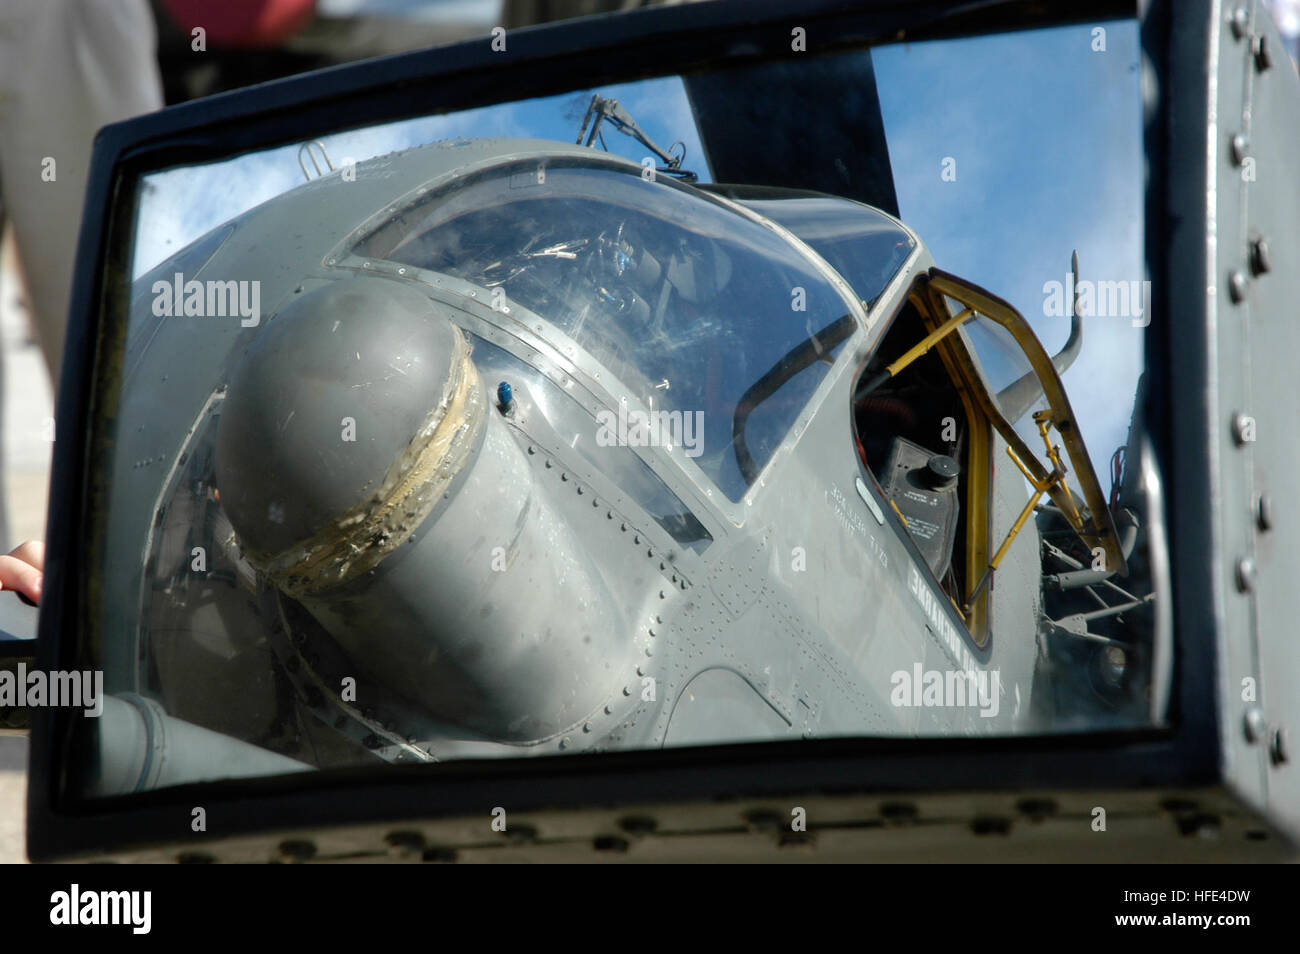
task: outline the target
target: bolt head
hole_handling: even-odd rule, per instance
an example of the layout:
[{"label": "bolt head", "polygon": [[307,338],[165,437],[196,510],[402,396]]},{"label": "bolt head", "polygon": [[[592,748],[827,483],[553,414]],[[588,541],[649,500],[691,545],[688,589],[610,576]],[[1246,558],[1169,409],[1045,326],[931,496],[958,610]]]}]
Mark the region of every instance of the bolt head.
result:
[{"label": "bolt head", "polygon": [[1256,573],[1256,567],[1254,561],[1248,557],[1243,557],[1236,562],[1236,581],[1238,590],[1244,593],[1253,590]]},{"label": "bolt head", "polygon": [[1247,443],[1248,426],[1249,422],[1248,416],[1240,412],[1238,412],[1233,415],[1231,423],[1231,430],[1234,441],[1238,446],[1242,446]]},{"label": "bolt head", "polygon": [[1234,163],[1239,166],[1243,164],[1245,159],[1249,154],[1249,140],[1244,134],[1238,133],[1232,137],[1230,145],[1232,155]]},{"label": "bolt head", "polygon": [[1235,38],[1240,39],[1244,38],[1247,34],[1249,30],[1249,13],[1244,5],[1239,5],[1233,9],[1230,18],[1231,29]]},{"label": "bolt head", "polygon": [[1267,70],[1271,67],[1272,63],[1271,53],[1269,48],[1267,35],[1261,34],[1254,38],[1253,43],[1253,53],[1255,65],[1258,72],[1263,72]]},{"label": "bolt head", "polygon": [[1252,240],[1250,254],[1251,271],[1257,276],[1271,271],[1272,267],[1271,253],[1266,239],[1262,236]]},{"label": "bolt head", "polygon": [[1244,715],[1244,731],[1247,741],[1253,744],[1263,740],[1267,731],[1267,727],[1262,708],[1256,704],[1248,707]]},{"label": "bolt head", "polygon": [[1244,273],[1240,270],[1234,270],[1229,277],[1229,292],[1231,300],[1235,303],[1240,303],[1245,300],[1248,289],[1248,281]]},{"label": "bolt head", "polygon": [[1272,764],[1281,765],[1289,760],[1289,749],[1286,728],[1279,726],[1275,726],[1272,731],[1269,754]]},{"label": "bolt head", "polygon": [[1256,522],[1260,530],[1265,531],[1272,529],[1274,522],[1273,505],[1271,496],[1266,493],[1259,495],[1256,510]]}]

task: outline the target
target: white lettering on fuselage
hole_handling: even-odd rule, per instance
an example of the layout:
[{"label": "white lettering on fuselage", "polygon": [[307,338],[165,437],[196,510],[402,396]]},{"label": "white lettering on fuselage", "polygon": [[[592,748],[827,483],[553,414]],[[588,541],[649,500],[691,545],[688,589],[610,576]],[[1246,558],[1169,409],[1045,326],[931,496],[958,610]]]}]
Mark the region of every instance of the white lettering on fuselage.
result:
[{"label": "white lettering on fuselage", "polygon": [[956,667],[965,671],[974,671],[981,668],[964,644],[963,639],[942,606],[939,599],[920,574],[915,565],[910,565],[909,570],[909,590],[920,605],[930,624],[930,627],[942,646],[947,650]]},{"label": "white lettering on fuselage", "polygon": [[850,507],[847,498],[837,487],[832,486],[827,494],[839,521],[850,533],[864,537],[868,544],[870,550],[883,567],[888,567],[888,554],[868,528],[859,511],[854,507]]}]

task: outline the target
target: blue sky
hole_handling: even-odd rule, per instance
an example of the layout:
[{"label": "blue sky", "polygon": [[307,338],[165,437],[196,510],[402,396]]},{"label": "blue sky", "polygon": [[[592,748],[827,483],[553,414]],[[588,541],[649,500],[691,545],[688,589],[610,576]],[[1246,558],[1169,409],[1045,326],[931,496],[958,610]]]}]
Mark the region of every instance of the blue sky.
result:
[{"label": "blue sky", "polygon": [[[593,93],[619,100],[652,140],[667,150],[675,140],[683,141],[687,149],[684,167],[696,172],[703,181],[711,181],[681,80],[673,76],[629,83],[357,129],[319,137],[336,167],[443,139],[466,137],[531,137],[573,143]],[[149,175],[142,185],[132,278],[136,278],[216,226],[302,184],[304,178],[298,162],[299,142],[286,146],[205,165],[185,166]],[[603,138],[610,151],[639,162],[649,151],[630,137],[607,128]]]},{"label": "blue sky", "polygon": [[[1108,23],[876,48],[873,57],[901,216],[929,246],[937,266],[983,286],[1011,303],[1027,318],[1050,353],[1056,353],[1069,335],[1069,318],[1044,316],[1044,282],[1064,280],[1077,247],[1083,280],[1143,280],[1143,158],[1137,32],[1133,22]],[[1143,330],[1124,317],[1084,318],[1082,352],[1063,379],[1104,492],[1109,492],[1109,457],[1126,438],[1136,384],[1143,362]],[[956,181],[942,181],[941,172],[945,157],[955,159]],[[1094,51],[1094,27],[1105,29],[1105,51]]]}]

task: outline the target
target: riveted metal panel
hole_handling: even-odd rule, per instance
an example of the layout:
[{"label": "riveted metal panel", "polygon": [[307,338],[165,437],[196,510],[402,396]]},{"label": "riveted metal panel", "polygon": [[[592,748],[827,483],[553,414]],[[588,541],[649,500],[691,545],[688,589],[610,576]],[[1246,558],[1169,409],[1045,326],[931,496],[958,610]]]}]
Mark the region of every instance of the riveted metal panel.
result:
[{"label": "riveted metal panel", "polygon": [[[1295,579],[1300,563],[1300,510],[1295,501],[1297,450],[1300,442],[1300,378],[1294,369],[1300,338],[1296,304],[1300,297],[1300,185],[1300,82],[1267,11],[1260,2],[1225,3],[1219,45],[1219,91],[1220,150],[1217,164],[1220,384],[1219,405],[1223,481],[1224,583],[1230,602],[1240,606],[1226,635],[1229,668],[1224,678],[1227,748],[1231,781],[1287,826],[1300,828],[1300,773],[1295,754],[1286,752],[1287,734],[1300,720],[1300,644],[1297,640]],[[1244,296],[1234,301],[1244,281]]]}]

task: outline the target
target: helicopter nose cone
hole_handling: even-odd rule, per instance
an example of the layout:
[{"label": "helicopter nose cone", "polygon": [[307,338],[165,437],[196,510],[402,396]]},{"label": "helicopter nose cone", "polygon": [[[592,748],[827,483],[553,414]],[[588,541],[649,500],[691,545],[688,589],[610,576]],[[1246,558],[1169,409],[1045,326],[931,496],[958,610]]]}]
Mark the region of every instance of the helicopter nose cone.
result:
[{"label": "helicopter nose cone", "polygon": [[419,446],[437,427],[466,367],[472,374],[463,337],[434,302],[408,286],[381,279],[359,278],[333,283],[297,297],[258,333],[230,380],[221,413],[215,452],[216,479],[223,505],[245,550],[269,559],[350,520],[361,525],[365,502],[389,493],[418,462]]},{"label": "helicopter nose cone", "polygon": [[[533,743],[589,718],[625,676],[634,647],[597,562],[546,487],[540,485],[505,413],[495,413],[451,307],[428,299],[414,289],[379,277],[332,283],[295,300],[260,330],[230,379],[214,445],[217,487],[246,561],[276,588],[302,606],[355,663],[359,677],[390,689],[439,720],[494,740]],[[496,393],[501,406],[519,402],[507,381]]]}]

